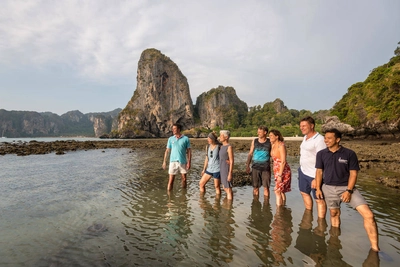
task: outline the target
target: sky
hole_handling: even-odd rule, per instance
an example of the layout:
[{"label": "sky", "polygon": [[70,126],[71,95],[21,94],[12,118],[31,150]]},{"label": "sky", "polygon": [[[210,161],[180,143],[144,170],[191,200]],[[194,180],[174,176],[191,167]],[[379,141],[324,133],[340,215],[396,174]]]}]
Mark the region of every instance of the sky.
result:
[{"label": "sky", "polygon": [[141,53],[148,48],[155,48],[175,62],[187,79],[194,105],[199,95],[221,85],[234,87],[239,98],[251,106],[262,105],[280,98],[289,109],[317,111],[332,108],[355,82],[364,81],[373,69],[389,61],[400,40],[400,0],[313,1],[297,0],[245,0],[204,0],[200,1],[184,0],[122,1],[92,0],[70,0],[46,1],[1,0],[0,19],[0,109],[44,112],[49,111],[60,115],[72,110],[78,110],[83,113],[96,112],[105,112],[125,107],[135,91],[137,67]]}]

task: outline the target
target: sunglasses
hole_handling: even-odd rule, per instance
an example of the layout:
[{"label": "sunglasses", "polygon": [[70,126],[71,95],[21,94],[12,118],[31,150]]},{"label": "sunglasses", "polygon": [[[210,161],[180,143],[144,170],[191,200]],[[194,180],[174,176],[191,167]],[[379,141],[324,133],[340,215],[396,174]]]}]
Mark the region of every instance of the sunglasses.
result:
[{"label": "sunglasses", "polygon": [[213,151],[211,149],[210,154],[211,159],[213,156]]}]

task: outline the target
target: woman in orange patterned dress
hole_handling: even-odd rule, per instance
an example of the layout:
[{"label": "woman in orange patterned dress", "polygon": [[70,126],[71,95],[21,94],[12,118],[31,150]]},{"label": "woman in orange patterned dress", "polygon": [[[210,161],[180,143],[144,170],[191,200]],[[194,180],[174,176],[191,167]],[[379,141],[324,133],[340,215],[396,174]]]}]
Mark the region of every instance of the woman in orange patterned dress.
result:
[{"label": "woman in orange patterned dress", "polygon": [[271,130],[269,134],[269,138],[272,145],[271,152],[271,156],[273,159],[273,168],[275,184],[275,189],[274,189],[276,197],[276,204],[279,206],[286,204],[286,198],[285,193],[291,191],[291,171],[290,167],[286,161],[287,152],[286,147],[284,143],[284,139],[281,133],[277,130]]}]

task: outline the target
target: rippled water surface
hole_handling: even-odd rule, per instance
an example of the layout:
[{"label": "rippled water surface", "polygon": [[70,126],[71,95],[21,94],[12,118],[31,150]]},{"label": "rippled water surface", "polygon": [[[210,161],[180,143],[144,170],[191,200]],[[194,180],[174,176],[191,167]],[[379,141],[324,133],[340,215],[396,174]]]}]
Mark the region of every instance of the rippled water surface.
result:
[{"label": "rippled water surface", "polygon": [[[399,197],[397,191],[379,185],[372,181],[359,180],[359,187],[375,213],[378,223],[381,247],[386,255],[378,259],[375,254],[369,254],[369,245],[360,214],[346,206],[342,206],[342,233],[331,232],[328,224],[305,212],[297,185],[298,158],[289,158],[293,172],[292,191],[287,194],[287,207],[276,209],[274,196],[268,201],[262,196],[254,200],[251,187],[234,188],[234,203],[228,203],[223,193],[221,198],[216,198],[210,180],[205,197],[201,197],[197,189],[204,158],[203,151],[193,151],[193,168],[190,172],[186,191],[180,188],[179,177],[175,182],[174,192],[167,193],[167,172],[161,169],[164,150],[145,150],[110,149],[72,152],[59,156],[54,154],[20,157],[13,155],[0,156],[0,226],[1,230],[0,249],[0,266],[257,266],[397,266],[400,261]],[[236,153],[236,168],[243,169],[247,153]]]}]

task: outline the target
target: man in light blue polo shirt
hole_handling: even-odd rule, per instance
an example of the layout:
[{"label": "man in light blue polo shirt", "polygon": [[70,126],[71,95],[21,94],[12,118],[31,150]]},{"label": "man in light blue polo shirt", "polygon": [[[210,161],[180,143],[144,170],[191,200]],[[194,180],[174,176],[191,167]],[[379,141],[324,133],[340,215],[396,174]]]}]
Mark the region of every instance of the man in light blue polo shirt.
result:
[{"label": "man in light blue polo shirt", "polygon": [[165,171],[166,167],[166,161],[169,154],[170,154],[169,175],[169,180],[167,188],[168,190],[172,190],[175,177],[179,172],[181,175],[182,188],[186,188],[187,183],[186,180],[187,176],[187,172],[190,168],[191,164],[191,149],[190,142],[189,138],[181,133],[182,126],[179,124],[173,124],[172,129],[173,135],[168,140],[166,150],[164,155],[164,159],[162,167]]}]

